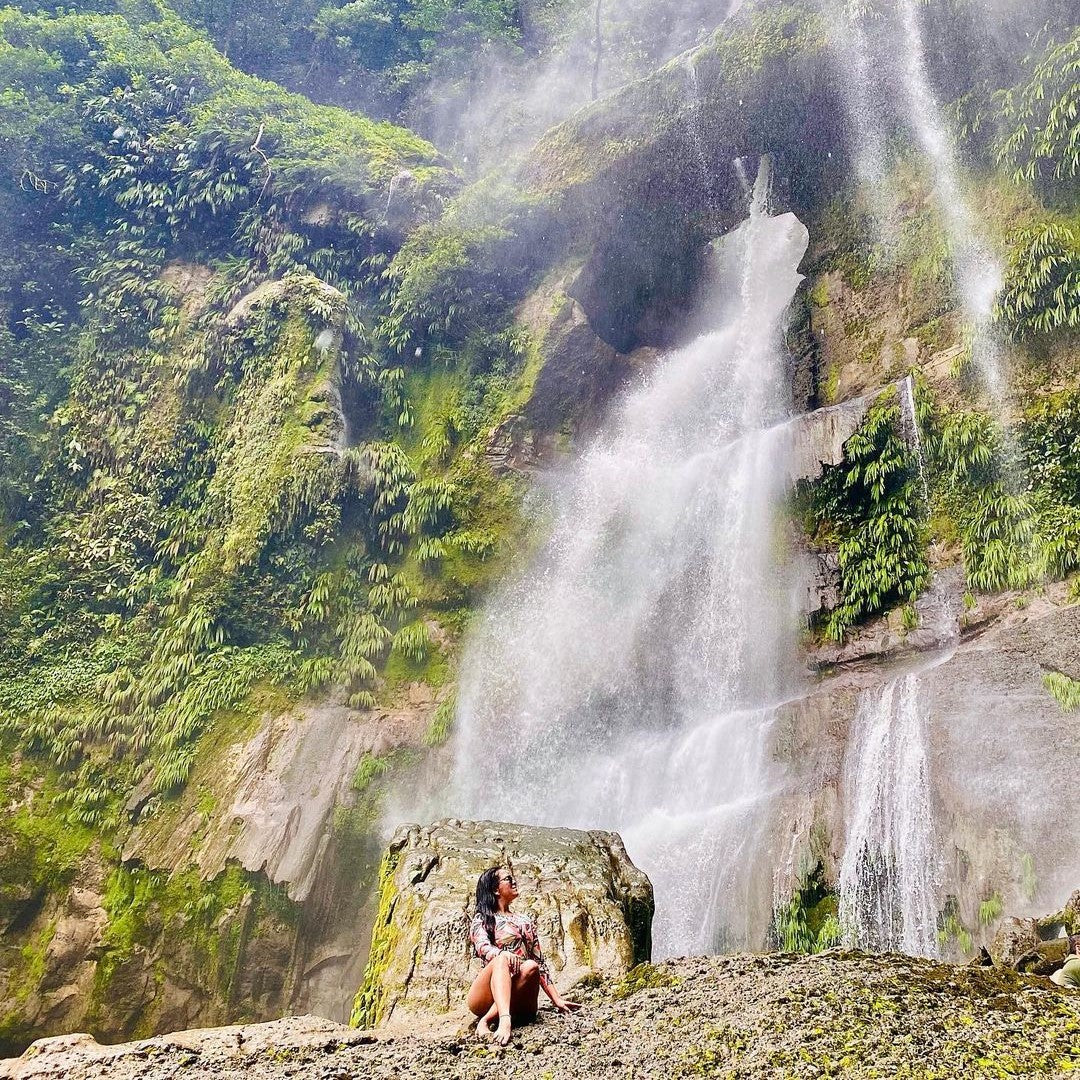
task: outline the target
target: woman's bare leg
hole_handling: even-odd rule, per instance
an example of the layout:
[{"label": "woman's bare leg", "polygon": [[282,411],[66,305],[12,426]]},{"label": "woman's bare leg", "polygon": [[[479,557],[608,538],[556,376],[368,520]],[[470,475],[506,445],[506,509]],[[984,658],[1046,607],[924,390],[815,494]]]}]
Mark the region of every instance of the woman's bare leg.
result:
[{"label": "woman's bare leg", "polygon": [[528,1022],[536,1018],[540,982],[539,965],[534,960],[523,960],[517,976],[512,980],[510,1010],[512,1017]]},{"label": "woman's bare leg", "polygon": [[[502,953],[486,965],[483,971],[476,977],[467,997],[467,1004],[471,1011],[480,1018],[476,1031],[481,1037],[490,1034],[489,1021],[497,1014],[500,1019],[498,1040],[504,1045],[509,1040],[510,1022],[510,1001],[512,981],[510,970],[510,957]],[[504,1019],[506,1031],[503,1039]]]},{"label": "woman's bare leg", "polygon": [[539,985],[539,968],[535,961],[527,960],[520,964],[518,972],[511,980],[509,999],[504,1009],[501,1005],[498,1009],[499,1022],[494,1041],[497,1045],[506,1046],[510,1041],[513,1019],[531,1020],[535,1018]]}]

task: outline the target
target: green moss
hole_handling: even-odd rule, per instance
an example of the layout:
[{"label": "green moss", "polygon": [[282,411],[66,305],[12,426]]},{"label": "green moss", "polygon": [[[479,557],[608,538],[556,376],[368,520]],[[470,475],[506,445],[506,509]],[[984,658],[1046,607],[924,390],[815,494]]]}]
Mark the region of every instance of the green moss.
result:
[{"label": "green moss", "polygon": [[628,998],[643,990],[678,986],[681,980],[665,968],[648,963],[641,963],[634,967],[613,987],[612,996],[617,1000]]},{"label": "green moss", "polygon": [[217,805],[217,797],[211,789],[205,786],[200,786],[197,790],[195,807],[199,815],[205,818],[210,818],[213,814]]},{"label": "green moss", "polygon": [[62,797],[68,792],[68,783],[63,775],[47,766],[35,768],[33,763],[21,762],[6,753],[0,761],[0,798],[8,809],[5,818],[5,835],[8,840],[0,867],[0,903],[4,892],[14,888],[28,887],[35,892],[50,892],[63,888],[74,879],[85,856],[101,839],[96,830],[73,819]]},{"label": "green moss", "polygon": [[34,940],[23,946],[21,950],[22,960],[22,969],[15,984],[15,1001],[25,1002],[32,992],[37,989],[45,972],[47,948],[55,936],[56,922],[50,922],[41,931]]},{"label": "green moss", "polygon": [[[294,933],[300,915],[282,887],[272,885],[261,875],[251,874],[232,864],[214,879],[203,881],[195,868],[174,874],[121,864],[114,869],[107,880],[103,903],[108,919],[102,935],[102,951],[96,967],[89,1016],[93,1025],[101,1024],[108,1015],[129,965],[152,963],[151,975],[161,982],[166,969],[200,988],[224,1013],[240,1019],[250,1015],[242,1003],[233,1002],[233,984],[244,957],[246,942],[273,929],[287,928]],[[141,1014],[132,1018],[129,1036],[151,1033],[158,1003],[152,1000]],[[110,1027],[115,1030],[115,1017],[109,1018]]]},{"label": "green moss", "polygon": [[394,878],[400,859],[400,853],[390,850],[384,857],[380,868],[378,882],[378,907],[373,927],[371,948],[362,984],[354,1000],[350,1021],[352,1027],[375,1028],[382,1018],[388,990],[384,982],[384,976],[397,947],[401,932],[394,920],[397,891]]},{"label": "green moss", "polygon": [[836,402],[838,396],[842,365],[834,360],[828,365],[822,389],[822,399],[825,404],[831,404]]},{"label": "green moss", "polygon": [[392,649],[383,666],[383,673],[386,689],[391,695],[409,684],[419,682],[436,689],[444,685],[450,676],[450,661],[444,650],[432,640],[427,646],[421,656],[407,656],[397,649]]}]

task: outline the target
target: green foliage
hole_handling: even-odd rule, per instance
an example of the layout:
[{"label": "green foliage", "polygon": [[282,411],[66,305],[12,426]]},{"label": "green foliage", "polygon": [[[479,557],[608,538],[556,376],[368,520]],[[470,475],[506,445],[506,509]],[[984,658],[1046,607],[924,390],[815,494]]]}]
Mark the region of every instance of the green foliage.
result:
[{"label": "green foliage", "polygon": [[985,591],[1025,588],[1041,580],[1064,577],[1080,566],[1080,457],[1077,452],[1080,429],[1080,395],[1070,391],[1051,395],[1035,403],[1010,437],[1005,440],[988,415],[975,411],[953,411],[943,418],[937,414],[924,388],[921,393],[925,440],[932,484],[932,495],[939,532],[943,521],[954,522],[961,544],[970,586]]},{"label": "green foliage", "polygon": [[[36,894],[63,887],[77,876],[83,859],[96,841],[98,833],[73,810],[67,797],[73,786],[69,779],[59,776],[54,769],[40,773],[23,763],[16,763],[9,752],[0,768],[0,792],[5,802],[5,845],[0,863],[0,912],[10,917],[18,908],[12,898],[28,887]],[[99,792],[115,811],[119,800],[115,787]]]},{"label": "green foliage", "polygon": [[1018,340],[1080,327],[1080,236],[1074,227],[1045,221],[1016,230],[1009,238],[1010,250],[1003,286],[995,305],[994,316]]},{"label": "green foliage", "polygon": [[410,334],[443,334],[451,341],[459,341],[468,331],[485,325],[502,306],[506,288],[505,269],[499,266],[493,253],[498,242],[506,237],[504,230],[493,226],[475,229],[462,229],[440,222],[423,226],[413,232],[387,268],[386,276],[394,285],[390,313],[380,330],[392,344],[403,344]]},{"label": "green foliage", "polygon": [[1060,672],[1052,671],[1046,673],[1043,677],[1043,685],[1056,701],[1063,711],[1072,712],[1080,708],[1080,682]]},{"label": "green foliage", "polygon": [[954,945],[962,957],[968,957],[974,950],[974,940],[970,931],[961,920],[955,898],[950,897],[940,917],[936,936],[939,946],[946,950],[950,945]]},{"label": "green foliage", "polygon": [[479,51],[495,42],[514,51],[521,37],[517,0],[467,0],[463,3],[450,3],[446,0],[353,0],[343,6],[323,6],[311,25],[323,59],[342,71],[354,67],[379,76],[376,85],[386,96],[418,89],[436,75],[466,74]]},{"label": "green foliage", "polygon": [[995,892],[980,903],[978,917],[979,924],[983,927],[988,927],[1001,917],[1004,910],[1004,904],[1003,899],[999,893]]},{"label": "green foliage", "polygon": [[377,756],[370,753],[365,753],[358,764],[353,780],[353,788],[360,793],[365,792],[374,779],[384,775],[389,770],[391,763],[387,756]]},{"label": "green foliage", "polygon": [[[408,412],[398,358],[366,330],[361,310],[378,320],[390,311],[385,270],[395,229],[438,197],[444,174],[431,147],[407,131],[305,101],[236,72],[205,41],[164,10],[142,23],[105,15],[30,15],[11,9],[0,14],[0,133],[8,154],[0,194],[30,226],[0,263],[0,307],[11,330],[0,336],[3,412],[3,507],[18,519],[0,523],[0,732],[77,777],[65,807],[72,821],[105,827],[116,808],[103,794],[121,769],[102,764],[111,755],[124,763],[126,785],[150,769],[157,791],[172,792],[187,781],[200,737],[215,716],[239,708],[266,681],[303,693],[334,681],[344,684],[355,707],[373,705],[376,667],[394,648],[415,661],[429,647],[413,587],[391,564],[418,535],[451,526],[453,490],[440,478],[425,476],[410,499],[415,476],[398,446],[380,441],[382,411]],[[345,451],[337,399],[350,393],[373,438]],[[75,346],[45,353],[51,336]]]},{"label": "green foliage", "polygon": [[788,901],[774,907],[770,938],[775,948],[783,952],[816,953],[838,945],[842,937],[842,930],[838,917],[838,903],[835,894],[825,886],[823,867],[817,862],[812,870],[801,875]]},{"label": "green foliage", "polygon": [[1012,169],[1015,181],[1037,183],[1052,192],[1055,184],[1076,179],[1080,174],[1080,29],[1074,29],[1070,37],[1042,42],[1042,51],[1028,62],[1028,82],[996,94],[995,105],[1004,119],[1004,131],[995,148],[998,163]]},{"label": "green foliage", "polygon": [[431,747],[436,747],[444,744],[451,734],[456,710],[457,699],[455,693],[439,704],[434,713],[424,736],[424,745]]},{"label": "green foliage", "polygon": [[900,410],[895,390],[889,389],[872,405],[859,429],[844,445],[844,460],[839,466],[827,467],[809,492],[810,518],[817,534],[837,538],[843,601],[830,616],[827,633],[839,641],[846,630],[860,620],[897,604],[914,602],[928,575],[920,520],[924,513],[917,458],[900,433]]}]

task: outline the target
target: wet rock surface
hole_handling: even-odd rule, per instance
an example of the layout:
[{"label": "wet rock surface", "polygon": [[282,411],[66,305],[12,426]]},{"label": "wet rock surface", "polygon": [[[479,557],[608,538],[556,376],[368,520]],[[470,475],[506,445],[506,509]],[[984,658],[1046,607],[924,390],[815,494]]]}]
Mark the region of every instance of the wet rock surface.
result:
[{"label": "wet rock surface", "polygon": [[1007,918],[1000,924],[988,951],[992,960],[996,965],[1034,974],[1047,975],[1061,967],[1067,955],[1071,935],[1080,935],[1080,889],[1072,894],[1062,910],[1039,918]]},{"label": "wet rock surface", "polygon": [[626,979],[605,982],[588,990],[586,1009],[569,1019],[544,1010],[536,1024],[519,1028],[505,1051],[477,1042],[465,1029],[439,1038],[422,1028],[405,1037],[350,1030],[309,1016],[250,1027],[189,1032],[106,1049],[81,1036],[54,1042],[0,1067],[0,1076],[18,1080],[65,1077],[71,1080],[202,1080],[209,1077],[251,1080],[385,1078],[506,1077],[566,1080],[588,1077],[670,1078],[713,1075],[735,1078],[844,1076],[875,1077],[1067,1076],[1080,1064],[1080,993],[1058,988],[1047,979],[979,968],[962,968],[904,957],[831,952],[812,957],[784,955],[683,959],[637,969]]}]

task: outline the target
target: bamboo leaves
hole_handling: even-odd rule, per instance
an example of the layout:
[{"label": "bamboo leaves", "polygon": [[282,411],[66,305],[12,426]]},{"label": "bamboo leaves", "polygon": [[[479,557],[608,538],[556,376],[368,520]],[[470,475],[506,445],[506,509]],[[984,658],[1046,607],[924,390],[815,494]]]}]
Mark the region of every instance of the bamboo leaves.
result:
[{"label": "bamboo leaves", "polygon": [[1016,339],[1021,340],[1062,330],[1080,329],[1080,236],[1074,228],[1066,224],[1044,221],[1016,230],[1010,237],[1010,254],[1003,287],[995,306],[994,315]]},{"label": "bamboo leaves", "polygon": [[1056,181],[1069,181],[1080,177],[1080,30],[1076,30],[1066,41],[1047,41],[1039,58],[1029,60],[1030,75],[1027,82],[1017,87],[999,92],[994,100],[1008,126],[994,147],[998,163],[1012,168],[1014,180],[1047,186]]}]

